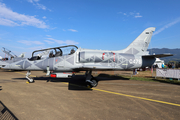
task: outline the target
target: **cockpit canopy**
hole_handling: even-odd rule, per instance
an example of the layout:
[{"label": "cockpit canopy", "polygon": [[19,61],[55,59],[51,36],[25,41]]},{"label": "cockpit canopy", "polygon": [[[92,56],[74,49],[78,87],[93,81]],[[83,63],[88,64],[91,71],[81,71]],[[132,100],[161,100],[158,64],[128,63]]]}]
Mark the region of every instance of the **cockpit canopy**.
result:
[{"label": "cockpit canopy", "polygon": [[34,61],[32,60],[40,60],[42,56],[43,57],[49,57],[49,58],[61,56],[67,55],[71,55],[71,54],[75,53],[75,52],[78,48],[77,46],[73,45],[67,45],[69,46],[64,46],[51,48],[45,49],[37,50],[32,53],[32,57],[28,60]]}]

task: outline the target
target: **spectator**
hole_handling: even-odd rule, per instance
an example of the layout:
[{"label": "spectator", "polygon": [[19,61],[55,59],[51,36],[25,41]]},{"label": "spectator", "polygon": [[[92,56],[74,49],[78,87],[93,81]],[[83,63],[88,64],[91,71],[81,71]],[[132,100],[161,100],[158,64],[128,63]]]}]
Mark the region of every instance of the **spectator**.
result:
[{"label": "spectator", "polygon": [[156,63],[155,68],[158,68],[158,65]]},{"label": "spectator", "polygon": [[162,68],[164,68],[164,62],[162,65]]},{"label": "spectator", "polygon": [[176,68],[175,67],[173,63],[172,64],[172,69]]},{"label": "spectator", "polygon": [[134,75],[138,74],[137,73],[137,69],[134,69],[133,72]]}]

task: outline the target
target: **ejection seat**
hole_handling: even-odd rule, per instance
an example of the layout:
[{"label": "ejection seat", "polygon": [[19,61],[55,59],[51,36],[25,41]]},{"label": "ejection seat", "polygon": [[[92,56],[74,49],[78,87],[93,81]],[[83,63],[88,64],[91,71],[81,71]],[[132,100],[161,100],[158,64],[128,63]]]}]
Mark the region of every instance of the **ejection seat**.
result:
[{"label": "ejection seat", "polygon": [[62,56],[62,52],[58,51],[57,53],[56,51],[55,57]]}]

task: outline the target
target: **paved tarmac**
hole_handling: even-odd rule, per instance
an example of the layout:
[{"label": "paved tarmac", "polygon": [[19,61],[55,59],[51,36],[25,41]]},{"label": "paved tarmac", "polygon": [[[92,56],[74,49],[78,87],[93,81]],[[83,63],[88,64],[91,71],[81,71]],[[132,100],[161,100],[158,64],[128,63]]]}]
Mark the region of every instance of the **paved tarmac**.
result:
[{"label": "paved tarmac", "polygon": [[26,71],[17,71],[13,72],[0,70],[0,119],[4,119],[35,120],[83,120],[81,119],[90,120],[118,120],[116,119],[125,120],[178,120],[180,117],[180,86],[166,83],[139,81],[124,79],[116,79],[114,80],[107,78],[98,77],[99,83],[97,87],[90,89],[83,87],[85,85],[83,81],[85,77],[81,76],[77,76],[71,79],[53,79],[48,77],[44,77],[45,73],[40,71],[36,71],[32,72],[32,76],[35,77],[35,83],[27,84],[25,77]]}]

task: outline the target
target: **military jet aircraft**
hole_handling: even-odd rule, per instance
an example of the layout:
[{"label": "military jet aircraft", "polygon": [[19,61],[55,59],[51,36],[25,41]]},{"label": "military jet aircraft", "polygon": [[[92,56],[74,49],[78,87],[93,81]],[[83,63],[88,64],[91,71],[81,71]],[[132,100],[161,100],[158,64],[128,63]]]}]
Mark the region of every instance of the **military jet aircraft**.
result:
[{"label": "military jet aircraft", "polygon": [[[0,56],[0,68],[5,65],[16,61],[21,59],[24,58],[25,54],[26,53],[23,53],[18,56],[16,55],[11,51],[6,48],[2,47],[1,51],[2,50],[8,57],[7,57],[4,58]],[[13,61],[9,61],[9,58],[7,58],[10,57],[10,59],[13,59]]]},{"label": "military jet aircraft", "polygon": [[[11,51],[6,48],[2,47],[2,51],[9,57],[2,58],[0,55],[0,69],[2,66],[6,66],[8,64],[15,62],[20,61],[26,58],[23,57],[25,57],[25,53],[22,53],[18,56],[16,55]],[[38,54],[37,56],[42,57],[48,54],[49,54],[49,52],[51,51],[47,50],[45,51],[44,51]]]},{"label": "military jet aircraft", "polygon": [[[30,71],[35,70],[40,70],[42,71],[47,70],[47,75],[50,75],[51,77],[60,78],[66,78],[74,76],[73,72],[86,71],[86,80],[87,84],[92,87],[96,87],[98,83],[98,82],[91,74],[93,70],[97,71],[98,70],[118,70],[133,69],[150,66],[155,62],[157,56],[158,58],[163,57],[172,56],[171,54],[149,55],[147,49],[151,40],[152,35],[155,30],[155,27],[151,27],[144,30],[128,47],[122,50],[113,51],[109,50],[95,50],[79,48],[78,47],[74,45],[70,45],[64,46],[45,49],[39,50],[37,50],[32,53],[32,57],[28,59],[25,58],[14,62],[12,62],[2,67],[2,68],[6,69],[19,70],[26,70],[28,71],[26,75],[26,77],[30,83],[34,82],[33,78],[29,78],[30,72]],[[36,56],[35,53],[43,51],[47,51],[45,50],[52,50],[47,57]],[[54,50],[54,55],[53,53]],[[52,71],[54,72],[49,72]]]}]

